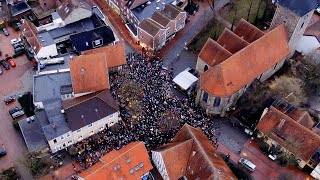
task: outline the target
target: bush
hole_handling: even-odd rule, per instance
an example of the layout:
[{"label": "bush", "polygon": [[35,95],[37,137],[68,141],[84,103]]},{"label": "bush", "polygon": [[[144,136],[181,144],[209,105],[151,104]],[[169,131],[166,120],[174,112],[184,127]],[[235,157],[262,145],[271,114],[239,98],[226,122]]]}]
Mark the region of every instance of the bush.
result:
[{"label": "bush", "polygon": [[13,126],[16,130],[20,130],[20,127],[18,123],[18,120],[13,120],[12,122]]},{"label": "bush", "polygon": [[7,169],[2,171],[1,174],[1,179],[4,178],[2,179],[11,180],[15,180],[20,179],[20,175],[19,174],[16,170],[16,169],[12,167],[12,168]]},{"label": "bush", "polygon": [[11,27],[15,24],[19,22],[20,21],[14,18],[8,20],[8,25]]}]

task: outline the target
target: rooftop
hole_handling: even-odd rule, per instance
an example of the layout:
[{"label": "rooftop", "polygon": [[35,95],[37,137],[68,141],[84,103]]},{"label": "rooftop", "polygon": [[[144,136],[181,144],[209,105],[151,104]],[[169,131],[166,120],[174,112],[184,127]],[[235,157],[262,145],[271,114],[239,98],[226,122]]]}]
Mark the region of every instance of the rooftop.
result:
[{"label": "rooftop", "polygon": [[275,108],[271,106],[264,115],[263,115],[256,128],[267,136],[275,141],[294,154],[299,158],[307,162],[309,161],[312,156],[316,153],[319,147],[320,143],[320,137],[316,134],[307,128],[297,122],[285,114]]},{"label": "rooftop", "polygon": [[156,11],[152,16],[151,19],[158,23],[163,27],[165,27],[169,24],[171,20],[167,17],[161,12],[160,11]]},{"label": "rooftop", "polygon": [[81,8],[86,9],[91,11],[92,10],[92,6],[90,2],[86,0],[66,0],[57,8],[57,12],[64,21],[71,13],[72,13],[74,9]]},{"label": "rooftop", "polygon": [[111,95],[109,90],[105,90],[100,92],[93,95],[90,94],[73,99],[63,102],[63,105],[67,119],[68,124],[72,131],[74,131],[108,116],[118,111],[118,106],[113,99]]},{"label": "rooftop", "polygon": [[309,12],[313,10],[317,7],[317,0],[276,0],[277,3],[282,6],[285,7],[290,10],[294,12],[295,14],[299,16],[303,16]]},{"label": "rooftop", "polygon": [[63,73],[47,74],[41,75],[37,75],[33,77],[33,94],[34,102],[42,102],[42,101],[54,99],[54,100],[61,99],[61,95],[60,92],[61,86],[66,85],[70,85],[71,83],[71,77],[69,72],[61,72]]},{"label": "rooftop", "polygon": [[91,17],[87,18],[81,20],[67,25],[63,27],[54,29],[49,31],[48,33],[49,33],[52,39],[57,39],[57,38],[78,33],[92,30],[98,27],[100,27],[104,25],[103,21],[100,20],[97,15],[93,14]]},{"label": "rooftop", "polygon": [[79,52],[88,50],[96,48],[93,46],[93,42],[98,39],[102,39],[102,43],[101,46],[104,46],[112,43],[116,40],[115,39],[112,29],[108,26],[102,26],[88,31],[86,31],[71,35],[70,38],[71,42],[76,50]]},{"label": "rooftop", "polygon": [[150,3],[148,3],[148,1],[142,4],[131,10],[134,15],[136,16],[139,21],[140,22],[145,19],[147,19],[151,17],[156,11],[163,10],[165,6],[165,4],[168,4],[174,2],[174,0],[160,0],[162,1],[154,0],[149,0]]},{"label": "rooftop", "polygon": [[29,152],[34,152],[42,149],[46,147],[47,147],[47,142],[42,129],[42,125],[40,121],[38,120],[36,116],[32,116],[32,117],[18,121],[20,128],[22,134],[26,144]]},{"label": "rooftop", "polygon": [[265,35],[266,34],[259,29],[250,23],[243,19],[241,19],[234,30],[232,31],[241,38],[250,43],[251,43]]},{"label": "rooftop", "polygon": [[117,67],[123,65],[127,64],[126,60],[126,56],[124,46],[122,43],[119,43],[115,45],[111,45],[93,49],[85,51],[84,51],[80,54],[85,55],[100,53],[105,53],[106,55],[106,56],[108,67],[109,68]]},{"label": "rooftop", "polygon": [[153,36],[154,37],[161,29],[161,28],[158,24],[153,21],[149,19],[146,19],[142,21],[139,25],[139,27],[145,31],[149,34]]},{"label": "rooftop", "polygon": [[[270,31],[265,35],[258,39],[253,42],[234,54],[230,57],[219,64],[211,68],[207,71],[201,74],[200,79],[200,84],[202,88],[212,96],[225,97],[230,96],[252,81],[274,65],[278,62],[286,57],[289,53],[288,43],[287,41],[285,25],[283,24]],[[231,42],[234,41],[230,38]]]},{"label": "rooftop", "polygon": [[184,176],[188,179],[217,179],[222,180],[227,179],[231,180],[236,178],[225,162],[222,158],[219,153],[213,146],[206,136],[201,130],[200,128],[195,128],[189,125],[185,124],[174,137],[171,143],[165,145],[154,151],[162,154],[162,155],[167,172],[170,179],[178,179]]},{"label": "rooftop", "polygon": [[31,8],[26,2],[22,1],[21,1],[19,2],[18,2],[11,6],[11,10],[12,16],[16,16],[32,9]]},{"label": "rooftop", "polygon": [[109,81],[109,76],[107,66],[106,55],[103,53],[98,53],[96,54],[84,55],[76,56],[70,59],[69,63],[70,65],[70,71],[74,93],[76,94],[81,93],[85,93],[94,92],[107,89],[110,88]]},{"label": "rooftop", "polygon": [[217,40],[218,45],[219,44],[231,53],[233,54],[239,51],[248,45],[249,45],[249,43],[243,39],[238,36],[234,33],[228,29],[224,29],[224,30],[221,34]]},{"label": "rooftop", "polygon": [[133,142],[123,147],[119,150],[114,150],[105,155],[106,156],[101,157],[99,162],[81,173],[77,176],[87,179],[85,180],[108,179],[140,179],[147,173],[152,169],[152,166],[146,149],[143,142]]}]

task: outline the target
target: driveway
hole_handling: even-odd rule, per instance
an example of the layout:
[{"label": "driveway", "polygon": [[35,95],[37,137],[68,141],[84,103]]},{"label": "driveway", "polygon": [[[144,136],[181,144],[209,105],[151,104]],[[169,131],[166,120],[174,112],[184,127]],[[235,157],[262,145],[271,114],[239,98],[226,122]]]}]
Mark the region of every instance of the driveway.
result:
[{"label": "driveway", "polygon": [[[7,152],[6,156],[0,159],[0,168],[5,169],[15,165],[23,178],[29,180],[33,178],[26,167],[20,163],[24,160],[24,155],[26,152],[26,146],[20,132],[14,129],[12,123],[12,119],[8,112],[9,109],[19,104],[16,102],[7,106],[3,101],[6,96],[14,94],[32,90],[31,78],[34,73],[32,69],[34,64],[27,60],[26,56],[21,56],[14,59],[17,66],[8,70],[4,70],[2,66],[3,73],[0,77],[0,82],[1,86],[0,91],[0,115],[1,119],[0,124],[0,144],[5,148]],[[0,33],[0,50],[2,51],[2,55],[1,59],[5,58],[5,54],[12,56],[13,52],[13,48],[10,43],[11,39],[19,37],[19,33],[15,32],[12,28],[8,28],[10,35],[7,37]]]}]

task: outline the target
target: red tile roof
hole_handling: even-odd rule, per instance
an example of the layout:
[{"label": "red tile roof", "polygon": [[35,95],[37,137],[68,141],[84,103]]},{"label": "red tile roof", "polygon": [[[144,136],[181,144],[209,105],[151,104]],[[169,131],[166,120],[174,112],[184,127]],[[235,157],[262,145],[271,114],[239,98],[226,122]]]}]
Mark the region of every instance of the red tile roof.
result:
[{"label": "red tile roof", "polygon": [[237,52],[245,47],[249,45],[249,43],[243,39],[238,36],[234,33],[228,29],[224,29],[224,30],[217,40],[218,45],[219,44],[231,53],[233,54]]},{"label": "red tile roof", "polygon": [[311,157],[315,154],[318,149],[320,145],[320,137],[309,129],[300,124],[291,118],[275,108],[272,105],[267,112],[261,119],[258,124],[256,128],[267,136],[275,141],[294,154],[299,158],[307,162],[309,161]]},{"label": "red tile roof", "polygon": [[122,43],[119,43],[115,45],[111,45],[93,49],[81,52],[82,55],[86,55],[100,53],[105,53],[107,61],[108,67],[109,68],[117,67],[123,65],[127,64],[125,51],[124,47]]},{"label": "red tile roof", "polygon": [[231,180],[236,178],[225,162],[210,142],[202,131],[198,128],[194,128],[189,125],[185,124],[176,135],[171,143],[165,145],[155,151],[161,153],[170,179],[177,179],[180,177],[184,176],[188,179],[194,179],[198,178],[203,179],[219,179],[223,180],[226,179]]},{"label": "red tile roof", "polygon": [[200,84],[202,88],[211,95],[221,97],[226,97],[230,96],[239,90],[247,84],[251,82],[257,77],[270,68],[278,62],[286,57],[289,53],[289,51],[286,32],[284,23],[269,32],[265,35],[231,56],[231,57],[219,64],[211,68],[207,71],[201,74],[200,79]]},{"label": "red tile roof", "polygon": [[[113,179],[117,180],[122,179],[130,180],[133,179],[140,179],[143,175],[147,173],[153,168],[149,158],[148,153],[145,147],[143,142],[133,142],[123,147],[119,150],[115,150],[100,158],[100,162],[96,164],[79,174],[78,176],[87,179],[85,180]],[[131,175],[130,170],[134,170]]]},{"label": "red tile roof", "polygon": [[73,89],[75,94],[81,93],[94,92],[102,90],[109,89],[110,88],[109,81],[109,77],[107,67],[106,55],[103,53],[98,53],[96,54],[84,55],[78,56],[71,58],[69,62],[70,66],[70,71]]},{"label": "red tile roof", "polygon": [[237,25],[233,32],[239,36],[241,38],[242,38],[248,42],[251,43],[265,35],[263,34],[266,34],[259,29],[250,23],[243,19],[241,19]]},{"label": "red tile roof", "polygon": [[209,38],[201,50],[198,56],[199,58],[212,67],[222,62],[232,56],[233,55],[219,44],[210,38]]}]

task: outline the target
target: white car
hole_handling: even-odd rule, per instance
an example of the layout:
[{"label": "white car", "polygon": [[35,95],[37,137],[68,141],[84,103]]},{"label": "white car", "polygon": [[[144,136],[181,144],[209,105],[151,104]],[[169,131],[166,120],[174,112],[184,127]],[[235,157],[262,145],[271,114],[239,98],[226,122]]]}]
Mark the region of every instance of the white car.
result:
[{"label": "white car", "polygon": [[18,43],[22,42],[21,41],[21,39],[19,38],[14,38],[16,39],[12,39],[11,42],[12,45]]}]

